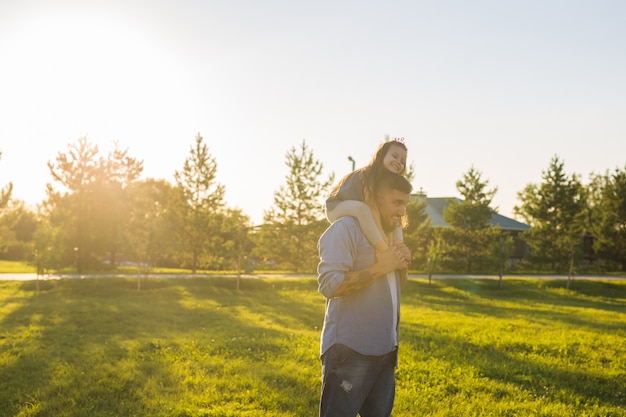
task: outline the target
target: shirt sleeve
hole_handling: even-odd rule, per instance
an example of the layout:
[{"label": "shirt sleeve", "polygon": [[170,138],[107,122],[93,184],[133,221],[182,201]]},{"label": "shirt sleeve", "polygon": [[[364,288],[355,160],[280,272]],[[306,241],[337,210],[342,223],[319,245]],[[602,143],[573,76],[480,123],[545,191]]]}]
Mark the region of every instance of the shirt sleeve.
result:
[{"label": "shirt sleeve", "polygon": [[354,258],[356,252],[355,237],[353,231],[355,220],[349,217],[344,217],[330,226],[321,237],[318,243],[318,247],[320,256],[320,262],[318,266],[318,280],[319,292],[327,298],[331,298],[332,295],[344,280],[346,272],[353,270]]}]

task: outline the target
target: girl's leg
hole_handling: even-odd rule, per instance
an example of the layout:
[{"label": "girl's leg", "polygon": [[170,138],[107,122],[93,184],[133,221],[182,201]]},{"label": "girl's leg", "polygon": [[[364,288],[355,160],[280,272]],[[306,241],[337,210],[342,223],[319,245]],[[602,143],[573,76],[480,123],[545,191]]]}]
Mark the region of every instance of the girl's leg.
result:
[{"label": "girl's leg", "polygon": [[340,202],[331,210],[327,210],[327,216],[330,222],[334,222],[339,218],[345,216],[355,217],[359,222],[361,228],[369,242],[379,251],[383,251],[389,248],[388,244],[385,240],[380,224],[380,220],[377,209],[372,208],[363,202],[355,200],[346,200]]},{"label": "girl's leg", "polygon": [[403,242],[403,233],[402,228],[401,226],[397,226],[394,231],[393,235],[393,239],[394,243],[397,242]]},{"label": "girl's leg", "polygon": [[[393,239],[394,243],[399,242],[403,242],[403,236],[402,227],[398,225],[395,229],[393,235]],[[408,279],[408,269],[400,269],[400,277],[402,287],[407,281]]]}]

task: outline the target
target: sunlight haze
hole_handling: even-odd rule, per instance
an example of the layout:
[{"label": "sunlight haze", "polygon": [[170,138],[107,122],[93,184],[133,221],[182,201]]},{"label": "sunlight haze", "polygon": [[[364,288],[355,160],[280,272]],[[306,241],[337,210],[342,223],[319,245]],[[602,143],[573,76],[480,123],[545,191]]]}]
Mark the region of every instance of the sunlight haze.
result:
[{"label": "sunlight haze", "polygon": [[0,188],[12,181],[14,197],[34,206],[45,198],[45,184],[53,181],[45,164],[84,135],[106,155],[115,140],[145,164],[143,176],[173,180],[175,170],[180,170],[199,131],[218,165],[218,182],[226,186],[226,205],[240,208],[258,224],[286,176],[285,154],[304,140],[328,173],[342,176],[352,168],[349,155],[362,167],[386,135],[404,137],[409,150],[408,161],[416,166],[414,188],[434,197],[458,197],[455,184],[473,165],[497,192],[492,205],[510,217],[519,193],[528,183],[538,183],[555,154],[564,161],[566,172],[580,174],[584,183],[590,174],[626,167],[626,1],[318,1],[19,1],[0,1]]}]

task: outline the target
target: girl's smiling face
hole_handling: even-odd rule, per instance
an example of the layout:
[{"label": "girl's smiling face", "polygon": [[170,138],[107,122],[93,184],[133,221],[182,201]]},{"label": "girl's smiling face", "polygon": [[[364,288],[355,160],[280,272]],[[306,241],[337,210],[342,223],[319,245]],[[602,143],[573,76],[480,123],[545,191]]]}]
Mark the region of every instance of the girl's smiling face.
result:
[{"label": "girl's smiling face", "polygon": [[383,166],[389,171],[398,174],[402,174],[405,169],[407,156],[407,152],[402,146],[398,145],[393,145],[389,147],[389,148],[383,160]]}]

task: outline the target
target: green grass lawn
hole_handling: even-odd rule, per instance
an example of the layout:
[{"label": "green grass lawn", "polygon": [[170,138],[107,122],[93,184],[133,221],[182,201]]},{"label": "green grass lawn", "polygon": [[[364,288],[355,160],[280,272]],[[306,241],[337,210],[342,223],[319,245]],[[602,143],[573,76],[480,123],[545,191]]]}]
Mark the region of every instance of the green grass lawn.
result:
[{"label": "green grass lawn", "polygon": [[[14,274],[29,273],[33,274],[37,272],[36,266],[26,261],[14,261],[0,260],[0,274],[7,273]],[[86,271],[85,274],[95,274],[99,275],[104,274],[119,274],[136,275],[144,272],[137,269],[137,266],[124,266],[118,265],[111,271]],[[156,267],[149,270],[149,274],[191,274],[191,269],[175,268]],[[239,273],[244,273],[243,271],[229,270],[231,271],[203,270],[199,270],[196,272],[199,276],[203,274],[210,275],[235,275]],[[58,274],[75,274],[77,273],[74,267],[67,267],[60,270],[46,270],[45,273]],[[266,274],[289,274],[289,271],[271,270],[258,270],[255,272]]]},{"label": "green grass lawn", "polygon": [[[244,279],[240,291],[235,290],[235,278],[147,279],[138,292],[135,279],[97,279],[40,281],[38,293],[34,282],[0,282],[0,416],[288,416],[301,417],[316,416],[320,385],[319,334],[323,319],[324,301],[313,278],[287,279]],[[626,281],[575,281],[567,292],[562,281],[521,279],[506,280],[502,291],[494,280],[449,279],[428,283],[421,280],[409,282],[403,294],[401,344],[395,416],[626,416]]]},{"label": "green grass lawn", "polygon": [[37,271],[35,266],[31,265],[26,262],[18,261],[12,261],[0,260],[0,273],[36,273]]}]

